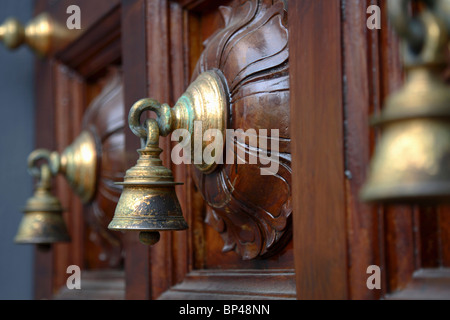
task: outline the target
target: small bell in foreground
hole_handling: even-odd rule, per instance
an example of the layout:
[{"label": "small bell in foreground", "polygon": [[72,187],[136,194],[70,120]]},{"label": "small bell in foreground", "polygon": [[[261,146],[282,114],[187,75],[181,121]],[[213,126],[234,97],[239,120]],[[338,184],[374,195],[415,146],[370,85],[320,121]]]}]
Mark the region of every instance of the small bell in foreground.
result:
[{"label": "small bell in foreground", "polygon": [[[123,184],[123,190],[115,211],[114,217],[109,225],[109,229],[126,231],[131,230],[141,231],[139,237],[141,242],[148,245],[152,245],[159,241],[159,231],[182,230],[189,228],[182,214],[181,208],[175,190],[175,186],[182,183],[176,183],[171,171],[163,166],[160,156],[162,151],[159,147],[159,136],[166,137],[177,129],[186,130],[190,136],[185,146],[191,146],[183,151],[195,158],[195,154],[198,150],[202,152],[213,142],[204,140],[198,147],[191,137],[195,136],[194,124],[198,121],[202,124],[198,133],[202,138],[210,130],[214,130],[225,136],[226,132],[229,104],[229,94],[223,74],[218,70],[209,70],[200,74],[179,99],[173,108],[168,105],[149,98],[141,99],[133,105],[129,113],[128,120],[131,131],[140,138],[142,147],[138,152],[140,156],[136,165],[127,171]],[[196,168],[207,175],[217,169],[218,162],[209,163],[202,161],[195,164]],[[141,115],[145,112],[153,112],[157,114],[157,119],[148,119],[141,124]]]},{"label": "small bell in foreground", "polygon": [[14,241],[20,244],[37,244],[43,246],[58,242],[66,242],[70,241],[70,237],[68,233],[67,228],[62,215],[63,210],[58,199],[51,194],[50,190],[51,184],[50,185],[51,173],[48,165],[41,165],[41,180],[38,185],[33,196],[27,202],[26,206],[23,210],[25,214],[21,221],[17,234]]}]

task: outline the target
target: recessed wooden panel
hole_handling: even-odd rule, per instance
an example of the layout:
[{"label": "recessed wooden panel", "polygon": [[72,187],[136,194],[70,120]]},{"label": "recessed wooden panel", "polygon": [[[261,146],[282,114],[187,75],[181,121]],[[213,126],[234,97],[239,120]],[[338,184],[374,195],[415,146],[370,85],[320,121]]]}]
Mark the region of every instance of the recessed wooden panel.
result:
[{"label": "recessed wooden panel", "polygon": [[296,22],[295,27],[290,29],[290,45],[291,55],[296,58],[291,59],[291,123],[296,123],[292,128],[293,177],[294,243],[297,284],[297,295],[299,299],[348,299],[347,264],[347,246],[344,169],[343,110],[342,101],[341,9],[339,1],[315,0],[313,1],[290,1],[289,6],[289,19]]}]

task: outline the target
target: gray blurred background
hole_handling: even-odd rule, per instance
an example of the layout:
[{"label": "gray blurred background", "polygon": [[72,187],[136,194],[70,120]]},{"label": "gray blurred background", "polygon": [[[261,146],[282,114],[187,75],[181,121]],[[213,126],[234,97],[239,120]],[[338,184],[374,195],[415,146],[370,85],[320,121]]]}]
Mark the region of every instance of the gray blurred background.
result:
[{"label": "gray blurred background", "polygon": [[[34,147],[34,56],[27,47],[22,47],[13,52],[9,51],[0,43],[0,300],[20,300],[33,298],[33,247],[28,245],[17,245],[12,242],[22,215],[21,210],[24,206],[26,201],[32,194],[32,180],[27,171],[27,157]],[[25,25],[32,18],[33,0],[0,0],[0,24],[8,17],[15,17]]]}]

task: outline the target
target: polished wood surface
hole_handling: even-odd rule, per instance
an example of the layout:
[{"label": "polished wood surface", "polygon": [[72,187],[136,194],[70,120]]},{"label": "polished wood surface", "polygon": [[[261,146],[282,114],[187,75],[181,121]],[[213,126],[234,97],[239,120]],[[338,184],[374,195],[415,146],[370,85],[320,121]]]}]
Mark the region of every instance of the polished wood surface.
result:
[{"label": "polished wood surface", "polygon": [[[35,127],[37,132],[35,140],[36,145],[51,150],[56,150],[56,144],[53,137],[55,125],[55,113],[52,89],[49,84],[53,80],[52,67],[52,63],[45,60],[40,60],[35,62],[35,87],[36,97],[35,107],[39,112],[36,113]],[[35,250],[34,283],[34,297],[37,299],[46,299],[51,298],[53,291],[53,270],[54,272],[53,261],[54,257],[53,250],[43,250],[36,246]]]},{"label": "polished wood surface", "polygon": [[290,300],[294,296],[296,291],[294,278],[294,274],[288,270],[235,270],[227,272],[220,270],[198,270],[190,273],[183,282],[174,286],[170,289],[162,294],[158,299],[186,299],[187,293],[190,295],[188,299],[194,299],[198,300],[205,299],[209,300],[213,299],[222,300],[230,299],[235,300],[263,300],[267,299],[282,300]]},{"label": "polished wood surface", "polygon": [[[136,1],[122,1],[121,26],[121,31],[123,35],[134,35],[127,37],[122,37],[122,57],[124,88],[124,102],[125,114],[128,114],[130,107],[138,100],[147,96],[148,86],[146,64],[147,66],[146,31],[148,22],[146,12],[146,1],[142,0]],[[126,299],[150,299],[152,291],[152,283],[149,278],[150,274],[150,249],[139,243],[137,235],[132,232],[124,235],[124,248],[127,256],[124,263],[126,290],[125,295]],[[125,152],[127,168],[135,165],[138,155],[136,151],[140,146],[140,142],[130,130],[125,130]]]},{"label": "polished wood surface", "polygon": [[[292,140],[293,165],[293,202],[295,262],[297,281],[297,298],[302,299],[348,299],[346,219],[344,180],[344,152],[342,91],[341,12],[340,3],[335,1],[319,0],[289,2],[289,21],[296,21],[296,28],[291,29],[289,40],[291,55],[297,58],[291,60],[291,123],[297,124],[292,127],[291,135],[296,138]],[[304,32],[304,30],[314,30],[314,32]]]},{"label": "polished wood surface", "polygon": [[382,222],[378,207],[367,205],[359,200],[359,191],[365,181],[374,141],[373,131],[368,125],[370,116],[381,109],[381,84],[377,79],[381,76],[379,51],[380,33],[371,31],[365,27],[367,16],[363,14],[371,1],[363,1],[353,5],[345,5],[344,10],[346,18],[343,24],[343,54],[345,58],[343,65],[346,79],[344,96],[346,121],[344,131],[346,141],[345,150],[345,170],[346,175],[345,184],[347,215],[347,229],[350,249],[348,254],[349,268],[349,297],[359,299],[376,299],[381,297],[382,292],[378,290],[368,290],[366,285],[367,275],[366,270],[369,265],[381,265],[381,249],[379,245],[381,240],[378,231],[382,226]]}]

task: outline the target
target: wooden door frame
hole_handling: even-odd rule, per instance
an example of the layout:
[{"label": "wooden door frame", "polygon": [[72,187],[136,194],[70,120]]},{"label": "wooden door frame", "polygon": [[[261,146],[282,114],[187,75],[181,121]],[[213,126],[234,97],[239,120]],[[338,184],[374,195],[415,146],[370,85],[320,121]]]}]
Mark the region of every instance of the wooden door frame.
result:
[{"label": "wooden door frame", "polygon": [[297,124],[291,127],[292,145],[294,246],[297,281],[297,298],[302,299],[344,299],[348,298],[347,269],[346,220],[345,213],[343,138],[342,122],[343,118],[342,97],[341,10],[339,1],[318,0],[320,1],[290,1],[289,6],[289,34],[290,56],[295,58],[290,60],[291,102],[291,123]]}]

